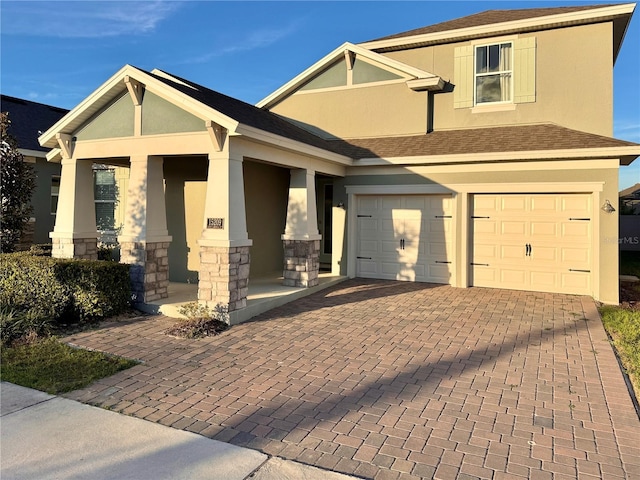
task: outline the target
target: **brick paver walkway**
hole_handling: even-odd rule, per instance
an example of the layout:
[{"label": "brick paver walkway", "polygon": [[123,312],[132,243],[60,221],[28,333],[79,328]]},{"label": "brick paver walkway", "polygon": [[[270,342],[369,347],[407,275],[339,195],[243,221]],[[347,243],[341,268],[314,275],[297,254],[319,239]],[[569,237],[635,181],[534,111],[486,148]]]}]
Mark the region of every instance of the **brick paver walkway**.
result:
[{"label": "brick paver walkway", "polygon": [[198,340],[175,339],[162,333],[173,321],[164,317],[149,317],[139,321],[107,324],[99,330],[77,334],[67,339],[74,344],[142,360],[142,364],[66,396],[206,436],[332,470],[376,479],[417,478],[461,479],[640,479],[640,424],[592,300],[574,296],[475,288],[457,289],[446,286],[355,279],[263,314],[253,322],[237,326],[217,337]]}]

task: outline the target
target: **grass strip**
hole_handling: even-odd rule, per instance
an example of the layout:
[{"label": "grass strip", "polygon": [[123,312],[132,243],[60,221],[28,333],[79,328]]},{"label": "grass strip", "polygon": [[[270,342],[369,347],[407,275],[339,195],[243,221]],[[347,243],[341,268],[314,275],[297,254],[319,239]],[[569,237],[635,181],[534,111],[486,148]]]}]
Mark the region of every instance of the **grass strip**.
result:
[{"label": "grass strip", "polygon": [[74,348],[62,343],[54,337],[38,339],[30,343],[13,346],[3,346],[1,354],[0,375],[1,380],[53,394],[59,394],[82,388],[101,378],[107,377],[138,364],[134,361],[108,355],[103,353]]},{"label": "grass strip", "polygon": [[619,357],[634,387],[636,393],[636,397],[640,399],[640,311],[635,311],[623,309],[613,306],[601,306],[600,311],[604,327],[611,339]]}]

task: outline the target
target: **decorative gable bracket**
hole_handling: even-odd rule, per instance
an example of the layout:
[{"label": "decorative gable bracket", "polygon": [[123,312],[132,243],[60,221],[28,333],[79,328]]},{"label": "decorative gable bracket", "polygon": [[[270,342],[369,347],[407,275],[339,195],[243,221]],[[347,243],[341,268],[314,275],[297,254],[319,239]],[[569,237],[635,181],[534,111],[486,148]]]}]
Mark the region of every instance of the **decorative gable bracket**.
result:
[{"label": "decorative gable bracket", "polygon": [[62,157],[67,159],[72,158],[74,145],[73,142],[73,138],[71,135],[63,133],[57,133],[56,138],[60,147],[62,153]]},{"label": "decorative gable bracket", "polygon": [[208,119],[205,123],[206,128],[210,136],[216,152],[220,152],[223,150],[226,139],[227,138],[228,130],[222,126]]},{"label": "decorative gable bracket", "polygon": [[145,86],[141,83],[132,78],[128,75],[124,76],[124,81],[126,85],[132,100],[135,106],[140,106],[141,104]]}]

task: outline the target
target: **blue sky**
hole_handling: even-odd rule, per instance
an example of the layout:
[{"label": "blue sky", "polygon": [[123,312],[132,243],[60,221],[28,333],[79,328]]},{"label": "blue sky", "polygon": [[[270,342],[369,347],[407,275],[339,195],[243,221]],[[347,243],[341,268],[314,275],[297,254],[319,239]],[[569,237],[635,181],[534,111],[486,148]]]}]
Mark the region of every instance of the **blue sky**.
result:
[{"label": "blue sky", "polygon": [[[162,69],[250,103],[256,103],[345,41],[356,43],[490,9],[527,8],[624,2],[588,1],[454,1],[300,2],[126,1],[73,1],[1,1],[0,37],[1,43],[0,90],[5,94],[66,108],[73,108],[127,62],[144,69]],[[640,11],[636,11],[614,70],[614,136],[640,143]],[[640,159],[631,166],[621,168],[621,189],[640,181]]]}]

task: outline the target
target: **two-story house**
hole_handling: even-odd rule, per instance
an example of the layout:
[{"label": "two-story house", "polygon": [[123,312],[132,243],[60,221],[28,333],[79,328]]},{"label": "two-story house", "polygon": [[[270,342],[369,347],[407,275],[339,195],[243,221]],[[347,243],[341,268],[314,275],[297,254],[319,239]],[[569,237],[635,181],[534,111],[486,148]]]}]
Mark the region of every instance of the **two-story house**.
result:
[{"label": "two-story house", "polygon": [[160,70],[146,71],[127,64],[41,137],[40,144],[52,148],[48,160],[63,163],[59,213],[53,233],[54,255],[61,257],[94,257],[96,225],[88,179],[93,161],[130,168],[124,227],[119,238],[122,260],[131,264],[138,299],[145,302],[166,296],[168,281],[198,281],[201,302],[228,304],[231,311],[245,308],[250,278],[283,275],[285,285],[316,286],[321,264],[335,275],[438,283],[461,287],[491,287],[588,295],[607,303],[618,303],[618,258],[616,205],[619,166],[629,164],[640,154],[640,145],[612,138],[613,67],[636,4],[490,11],[358,44],[345,43],[254,106]]}]

